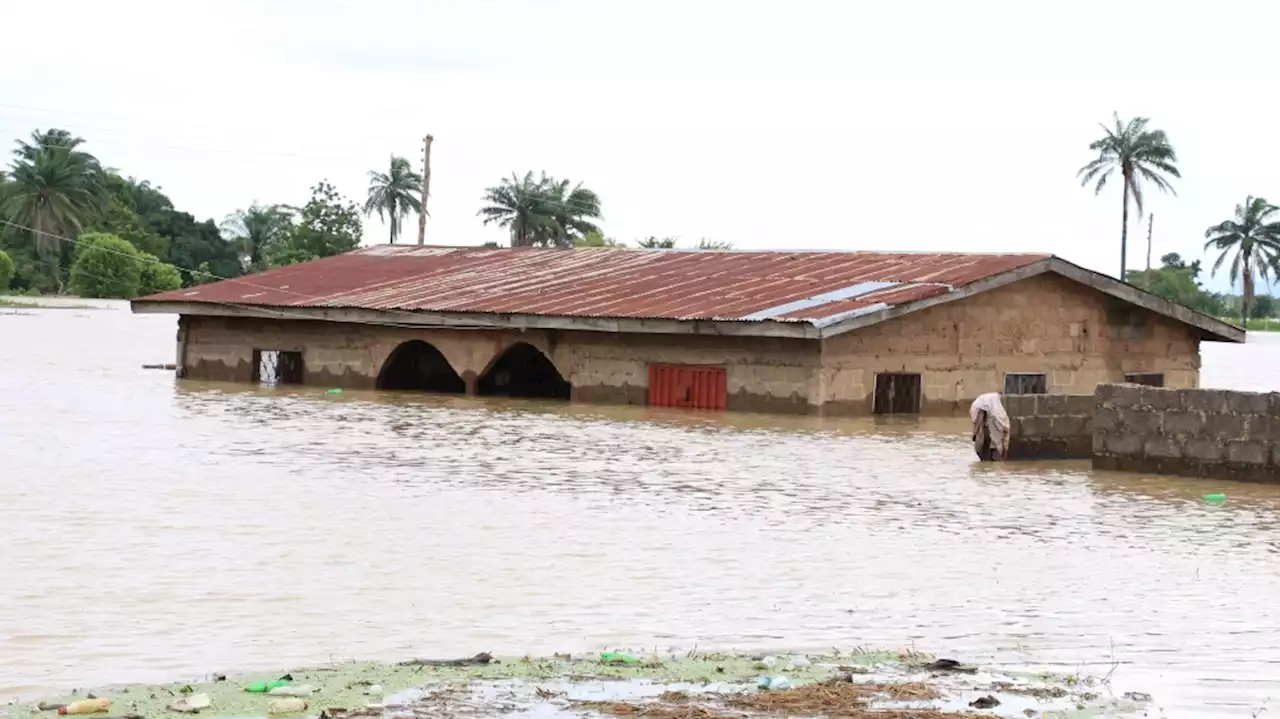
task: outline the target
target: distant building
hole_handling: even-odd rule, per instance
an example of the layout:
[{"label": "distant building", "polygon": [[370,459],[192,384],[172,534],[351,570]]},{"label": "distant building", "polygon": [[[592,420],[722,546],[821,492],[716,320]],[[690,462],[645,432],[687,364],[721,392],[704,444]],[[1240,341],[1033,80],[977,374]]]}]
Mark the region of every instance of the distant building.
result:
[{"label": "distant building", "polygon": [[560,398],[594,402],[754,411],[841,414],[955,412],[985,391],[1091,393],[1097,383],[1130,381],[1181,388],[1198,386],[1200,341],[1243,342],[1245,331],[1050,255],[656,251],[605,248],[511,249],[380,246],[326,259],[135,300],[133,312],[179,314],[177,374],[193,379]]}]

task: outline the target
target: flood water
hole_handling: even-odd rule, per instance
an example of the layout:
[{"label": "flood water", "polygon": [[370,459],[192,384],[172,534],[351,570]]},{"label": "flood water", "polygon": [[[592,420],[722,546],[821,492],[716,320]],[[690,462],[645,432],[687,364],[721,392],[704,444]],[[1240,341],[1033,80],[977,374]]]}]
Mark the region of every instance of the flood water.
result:
[{"label": "flood water", "polygon": [[[607,646],[815,650],[905,646],[979,662],[1112,677],[1115,689],[1149,691],[1168,716],[1247,716],[1280,696],[1280,487],[1092,472],[1085,462],[979,465],[960,419],[889,423],[670,413],[640,409],[323,392],[323,388],[276,392],[174,381],[171,372],[140,370],[141,363],[173,361],[175,318],[130,314],[122,304],[106,309],[0,313],[0,698],[119,681],[155,681],[334,660],[595,650]],[[1246,346],[1205,345],[1203,383],[1247,389],[1276,389],[1280,336],[1259,335]],[[1220,508],[1197,498],[1221,490],[1230,500]]]}]

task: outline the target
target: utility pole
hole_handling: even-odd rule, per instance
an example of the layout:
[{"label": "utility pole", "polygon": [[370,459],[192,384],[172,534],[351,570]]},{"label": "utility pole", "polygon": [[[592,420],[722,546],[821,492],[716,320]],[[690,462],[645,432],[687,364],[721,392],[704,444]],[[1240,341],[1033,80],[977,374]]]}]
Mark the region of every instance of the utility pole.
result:
[{"label": "utility pole", "polygon": [[430,180],[431,175],[430,162],[431,147],[433,140],[433,136],[429,134],[424,137],[424,152],[421,199],[419,222],[418,245],[425,245],[425,236]]},{"label": "utility pole", "polygon": [[1152,239],[1152,232],[1154,217],[1154,213],[1149,215],[1149,219],[1147,243],[1147,248],[1146,269],[1148,273],[1151,271]]}]

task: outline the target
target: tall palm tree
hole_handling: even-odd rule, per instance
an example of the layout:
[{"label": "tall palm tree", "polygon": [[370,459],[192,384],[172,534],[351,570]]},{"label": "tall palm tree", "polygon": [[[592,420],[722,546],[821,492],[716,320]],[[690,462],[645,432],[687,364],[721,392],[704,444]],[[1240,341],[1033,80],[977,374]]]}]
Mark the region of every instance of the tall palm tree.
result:
[{"label": "tall palm tree", "polygon": [[486,189],[482,200],[487,204],[478,211],[477,215],[483,217],[483,225],[494,224],[509,230],[511,247],[529,247],[535,245],[539,236],[544,233],[551,219],[545,215],[545,207],[541,200],[541,186],[529,170],[522,178],[513,173],[510,178],[503,178],[498,185]]},{"label": "tall palm tree", "polygon": [[409,161],[405,158],[392,155],[388,173],[369,171],[370,182],[367,198],[363,208],[366,215],[370,215],[376,212],[380,220],[388,221],[390,229],[390,241],[393,245],[401,234],[404,217],[411,212],[417,212],[421,210],[422,176],[414,171]]},{"label": "tall palm tree", "polygon": [[521,177],[514,174],[509,178],[503,178],[497,186],[487,188],[483,200],[486,204],[477,213],[486,225],[492,223],[509,229],[512,247],[547,246],[571,247],[575,241],[601,229],[590,220],[601,218],[599,197],[581,184],[574,185],[568,180],[558,180],[543,173],[536,181],[531,171]]},{"label": "tall palm tree", "polygon": [[241,258],[241,263],[246,270],[255,271],[265,269],[268,251],[286,239],[292,227],[292,215],[288,208],[281,205],[262,206],[255,203],[247,209],[237,210],[225,218],[220,228],[225,238],[234,244]]},{"label": "tall palm tree", "polygon": [[1112,174],[1118,170],[1123,179],[1121,253],[1120,279],[1125,279],[1127,255],[1127,232],[1130,198],[1134,202],[1140,219],[1143,213],[1143,182],[1150,182],[1162,191],[1177,195],[1167,177],[1180,178],[1175,150],[1162,130],[1148,130],[1149,117],[1134,117],[1126,123],[1121,121],[1118,113],[1113,113],[1114,128],[1101,125],[1106,135],[1090,144],[1089,149],[1099,155],[1077,171],[1083,187],[1095,182],[1095,194],[1100,194]]},{"label": "tall palm tree", "polygon": [[601,217],[599,196],[579,183],[571,186],[570,180],[558,180],[542,175],[542,199],[546,213],[554,220],[546,225],[547,234],[542,239],[541,244],[562,247],[571,247],[575,240],[585,237],[588,233],[599,232],[600,228],[590,221]]},{"label": "tall palm tree", "polygon": [[50,146],[33,148],[21,142],[9,174],[11,179],[4,202],[3,213],[11,221],[31,228],[38,253],[48,262],[60,253],[58,236],[78,233],[97,203],[100,195],[100,186],[94,183],[95,173],[86,167],[91,164],[96,166],[96,159],[86,153],[77,153],[63,147]]},{"label": "tall palm tree", "polygon": [[1215,276],[1230,254],[1232,258],[1229,270],[1229,277],[1233,285],[1240,278],[1243,283],[1242,322],[1246,328],[1255,293],[1255,275],[1267,282],[1276,273],[1280,273],[1280,214],[1280,209],[1260,197],[1248,196],[1244,204],[1235,206],[1235,218],[1206,229],[1206,250],[1212,248],[1221,251],[1211,271]]}]

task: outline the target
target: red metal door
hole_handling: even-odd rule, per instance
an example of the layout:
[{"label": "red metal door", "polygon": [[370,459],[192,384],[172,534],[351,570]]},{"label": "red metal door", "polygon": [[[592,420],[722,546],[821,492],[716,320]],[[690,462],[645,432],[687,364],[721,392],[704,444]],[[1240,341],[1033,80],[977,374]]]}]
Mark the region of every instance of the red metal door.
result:
[{"label": "red metal door", "polygon": [[725,368],[719,367],[676,365],[650,365],[649,378],[649,405],[659,407],[678,407],[694,409],[724,410],[726,406],[727,385]]}]

